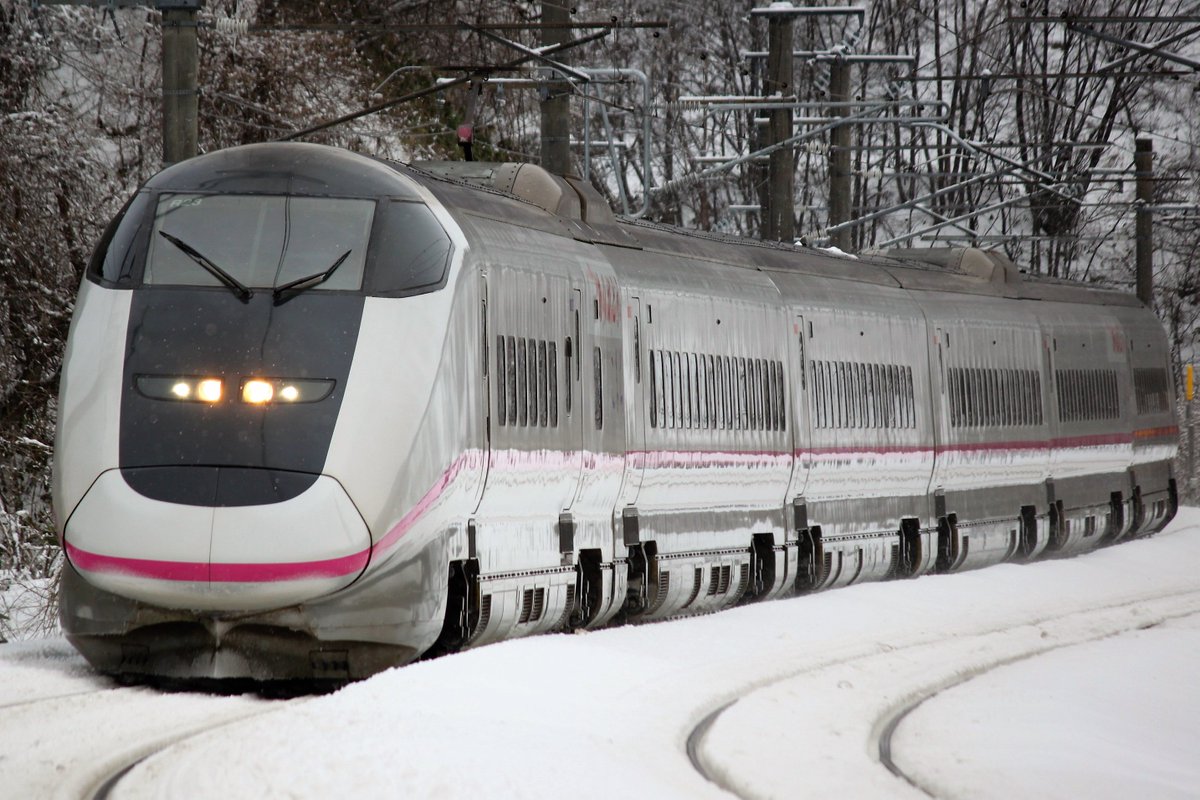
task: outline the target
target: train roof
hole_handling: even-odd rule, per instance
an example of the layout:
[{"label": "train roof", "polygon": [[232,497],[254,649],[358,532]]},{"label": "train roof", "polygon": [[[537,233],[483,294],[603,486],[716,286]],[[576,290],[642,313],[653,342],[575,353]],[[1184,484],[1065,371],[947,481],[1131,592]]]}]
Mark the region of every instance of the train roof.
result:
[{"label": "train roof", "polygon": [[1002,253],[966,248],[894,249],[851,256],[788,243],[762,241],[617,217],[601,194],[588,182],[577,177],[555,175],[534,164],[453,161],[401,163],[366,156],[343,149],[308,143],[259,143],[220,150],[173,165],[148,180],[147,188],[167,191],[250,192],[323,195],[417,197],[412,181],[425,186],[449,208],[607,247],[632,248],[759,271],[797,273],[915,290],[975,294],[1017,298],[1138,307],[1142,305],[1134,296],[1103,287],[1024,274]]},{"label": "train roof", "polygon": [[908,290],[979,294],[1024,299],[1139,307],[1143,304],[1132,295],[1109,288],[1024,273],[1003,253],[972,248],[910,248],[870,251],[854,256],[786,243],[757,240],[617,217],[595,188],[578,177],[554,175],[534,164],[442,161],[400,165],[436,193],[448,184],[467,189],[445,198],[450,206],[483,216],[512,221],[510,215],[494,206],[496,196],[530,205],[557,218],[557,223],[537,228],[601,245],[642,249],[762,271],[797,272],[831,278],[902,287]]},{"label": "train roof", "polygon": [[420,199],[411,182],[400,175],[393,165],[343,149],[310,143],[258,143],[222,149],[177,163],[157,173],[146,184],[147,188],[163,191],[292,194],[316,196],[377,196],[386,195]]}]

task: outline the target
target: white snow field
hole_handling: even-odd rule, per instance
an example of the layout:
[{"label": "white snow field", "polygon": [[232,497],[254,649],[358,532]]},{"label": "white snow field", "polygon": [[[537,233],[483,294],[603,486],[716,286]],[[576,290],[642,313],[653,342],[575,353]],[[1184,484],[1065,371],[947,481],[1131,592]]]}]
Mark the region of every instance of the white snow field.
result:
[{"label": "white snow field", "polygon": [[0,798],[84,797],[140,756],[153,753],[111,784],[109,798],[578,798],[833,797],[851,798],[1200,797],[1200,509],[1184,509],[1166,533],[1073,559],[855,587],[743,608],[695,619],[514,641],[392,670],[327,696],[285,702],[124,688],[92,675],[64,641],[55,639],[0,646]]}]

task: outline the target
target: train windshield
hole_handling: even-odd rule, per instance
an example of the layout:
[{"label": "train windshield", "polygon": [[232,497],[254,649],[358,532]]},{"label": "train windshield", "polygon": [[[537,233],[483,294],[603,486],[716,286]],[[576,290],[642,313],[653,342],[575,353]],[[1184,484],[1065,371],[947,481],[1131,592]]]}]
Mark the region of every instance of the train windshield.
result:
[{"label": "train windshield", "polygon": [[[361,290],[376,201],[372,200],[295,196],[162,193],[157,200],[143,280],[145,284],[207,286],[230,285],[221,274],[238,284],[257,289],[285,286],[325,272],[338,265],[325,281],[311,285],[312,290]],[[199,263],[200,257],[219,269],[212,270]]]}]

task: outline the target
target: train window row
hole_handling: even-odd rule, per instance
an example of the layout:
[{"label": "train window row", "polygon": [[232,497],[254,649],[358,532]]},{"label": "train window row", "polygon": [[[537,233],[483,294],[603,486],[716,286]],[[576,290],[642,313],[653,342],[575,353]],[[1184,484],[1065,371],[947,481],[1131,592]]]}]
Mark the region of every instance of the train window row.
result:
[{"label": "train window row", "polygon": [[650,423],[652,428],[718,429],[730,430],[786,430],[786,405],[782,362],[772,360],[652,350],[649,354],[650,398]]},{"label": "train window row", "polygon": [[1007,426],[1041,425],[1043,421],[1040,375],[1035,369],[994,368],[952,367],[948,370],[951,427]]},{"label": "train window row", "polygon": [[1115,370],[1082,369],[1056,370],[1059,416],[1060,420],[1070,422],[1118,419],[1120,414],[1117,374]]},{"label": "train window row", "polygon": [[892,364],[873,364],[837,361],[812,361],[811,366],[811,383],[814,401],[814,423],[817,428],[915,428],[916,422],[912,367]]},{"label": "train window row", "polygon": [[496,353],[496,419],[499,426],[542,427],[558,427],[558,414],[557,351],[556,342],[509,336],[497,336]]},{"label": "train window row", "polygon": [[1160,368],[1136,368],[1134,372],[1134,382],[1137,410],[1138,415],[1164,413],[1168,411],[1169,398],[1167,370]]}]

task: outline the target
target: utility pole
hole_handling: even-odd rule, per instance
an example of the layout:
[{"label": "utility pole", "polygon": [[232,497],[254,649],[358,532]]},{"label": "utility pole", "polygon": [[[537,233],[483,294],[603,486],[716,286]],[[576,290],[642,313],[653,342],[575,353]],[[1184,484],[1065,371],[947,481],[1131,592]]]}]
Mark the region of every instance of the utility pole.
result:
[{"label": "utility pole", "polygon": [[[543,70],[550,78],[545,87],[541,107],[541,165],[550,172],[557,174],[567,174],[570,170],[570,139],[569,112],[570,92],[564,88],[562,77],[548,70]],[[559,44],[570,40],[570,28],[566,26],[570,19],[570,9],[567,0],[543,0],[541,7],[541,19],[542,25],[540,42],[543,46]]]},{"label": "utility pole", "polygon": [[[794,176],[795,168],[793,147],[782,147],[770,153],[768,165],[768,185],[764,235],[764,239],[791,242],[795,240]],[[763,86],[764,95],[783,97],[793,95],[793,38],[794,16],[781,14],[768,17],[768,45],[767,72]],[[770,110],[768,118],[767,146],[782,142],[792,137],[793,114],[790,108]]]},{"label": "utility pole", "polygon": [[[842,124],[830,130],[829,169],[829,200],[828,223],[830,227],[850,220],[851,178],[851,125]],[[848,106],[842,105],[850,100],[851,64],[845,59],[836,59],[830,63],[830,102],[835,104],[830,113],[835,117],[845,116]],[[851,248],[851,232],[849,228],[844,228],[831,234],[830,243],[848,253]]]},{"label": "utility pole", "polygon": [[203,0],[158,0],[157,7],[162,10],[163,155],[164,167],[194,157],[197,153],[198,127],[198,69],[197,14]]},{"label": "utility pole", "polygon": [[1136,193],[1137,205],[1135,214],[1136,266],[1136,289],[1138,298],[1149,307],[1153,309],[1153,217],[1150,208],[1154,200],[1153,183],[1153,144],[1151,139],[1138,138],[1135,143],[1134,165],[1136,180]]},{"label": "utility pole", "polygon": [[198,77],[197,12],[204,6],[204,0],[31,0],[32,7],[61,5],[103,8],[111,12],[118,8],[142,7],[151,6],[162,13],[162,55],[163,165],[168,166],[195,156],[198,150]]}]

